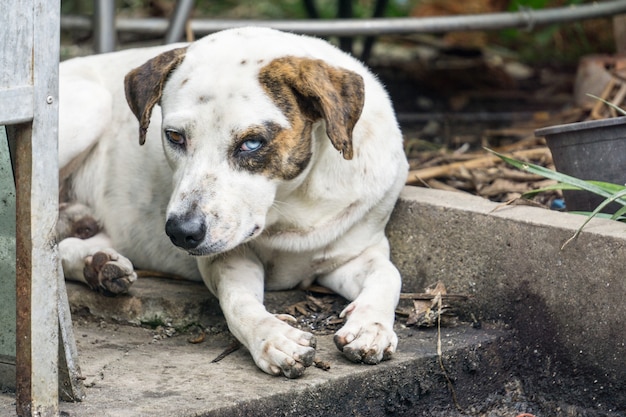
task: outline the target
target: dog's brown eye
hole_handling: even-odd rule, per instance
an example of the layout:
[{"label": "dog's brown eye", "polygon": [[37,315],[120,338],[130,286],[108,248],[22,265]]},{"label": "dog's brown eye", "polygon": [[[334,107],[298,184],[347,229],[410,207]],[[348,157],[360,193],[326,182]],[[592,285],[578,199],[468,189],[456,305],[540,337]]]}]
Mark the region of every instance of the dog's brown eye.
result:
[{"label": "dog's brown eye", "polygon": [[165,133],[166,137],[168,141],[176,145],[180,146],[185,144],[186,139],[184,134],[176,131],[174,130],[166,130]]}]

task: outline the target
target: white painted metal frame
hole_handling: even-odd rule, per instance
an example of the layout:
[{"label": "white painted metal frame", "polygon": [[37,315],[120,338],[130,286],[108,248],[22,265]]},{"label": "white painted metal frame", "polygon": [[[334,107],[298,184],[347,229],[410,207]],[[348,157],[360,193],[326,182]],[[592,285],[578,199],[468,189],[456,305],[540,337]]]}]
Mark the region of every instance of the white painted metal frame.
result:
[{"label": "white painted metal frame", "polygon": [[54,233],[54,228],[58,211],[58,159],[57,155],[58,117],[58,79],[60,0],[12,0],[0,15],[0,125],[7,125],[7,133],[16,183],[16,301],[17,306],[16,347],[16,400],[17,414],[24,417],[33,416],[58,416],[59,299],[58,292],[60,271]]}]

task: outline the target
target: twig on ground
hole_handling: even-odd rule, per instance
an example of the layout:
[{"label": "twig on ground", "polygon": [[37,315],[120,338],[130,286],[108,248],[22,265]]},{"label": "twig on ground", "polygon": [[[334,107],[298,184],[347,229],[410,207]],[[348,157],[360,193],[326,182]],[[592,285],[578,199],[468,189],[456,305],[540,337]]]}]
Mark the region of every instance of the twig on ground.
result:
[{"label": "twig on ground", "polygon": [[241,344],[238,340],[233,340],[226,348],[223,352],[219,354],[216,358],[211,361],[211,363],[216,363],[220,361],[226,357],[227,356],[238,350],[242,345]]},{"label": "twig on ground", "polygon": [[[466,161],[454,162],[449,164],[410,171],[407,180],[406,184],[415,184],[421,181],[426,181],[433,178],[442,177],[448,177],[463,169],[471,169],[484,167],[494,165],[501,159],[494,155],[488,155]],[[543,157],[550,154],[547,146],[539,148],[524,150],[511,153],[516,158],[522,158],[533,159]]]},{"label": "twig on ground", "polygon": [[459,412],[463,413],[463,409],[459,404],[453,384],[448,374],[443,362],[442,350],[441,333],[441,319],[443,304],[441,294],[437,294],[437,298],[436,300],[438,307],[437,332],[437,352],[439,364],[447,383],[448,388],[450,392],[455,406]]}]

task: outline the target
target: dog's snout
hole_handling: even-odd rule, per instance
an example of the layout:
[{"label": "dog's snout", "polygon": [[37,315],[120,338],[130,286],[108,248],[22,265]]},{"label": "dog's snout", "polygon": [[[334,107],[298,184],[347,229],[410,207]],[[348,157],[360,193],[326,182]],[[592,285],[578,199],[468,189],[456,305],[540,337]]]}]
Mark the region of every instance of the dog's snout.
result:
[{"label": "dog's snout", "polygon": [[206,225],[202,217],[196,216],[172,216],[166,221],[165,230],[172,243],[180,248],[188,250],[197,248],[205,238],[207,230]]}]

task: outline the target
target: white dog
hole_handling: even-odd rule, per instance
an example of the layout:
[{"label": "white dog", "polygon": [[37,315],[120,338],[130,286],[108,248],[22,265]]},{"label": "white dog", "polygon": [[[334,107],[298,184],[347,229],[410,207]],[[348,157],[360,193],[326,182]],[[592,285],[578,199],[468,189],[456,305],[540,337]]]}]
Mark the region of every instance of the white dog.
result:
[{"label": "white dog", "polygon": [[348,321],[335,335],[335,344],[350,360],[374,364],[389,358],[398,344],[392,325],[402,283],[398,270],[391,264],[384,229],[408,173],[402,139],[388,96],[376,78],[356,60],[322,40],[255,27],[222,31],[189,44],[139,49],[70,60],[61,65],[60,157],[62,200],[86,204],[102,230],[88,239],[69,237],[59,243],[65,276],[109,293],[125,292],[136,277],[133,267],[172,273],[203,282],[218,298],[231,332],[249,349],[257,365],[266,373],[297,377],[314,361],[315,338],[267,312],[263,305],[263,291],[306,287],[315,281],[352,301],[342,313]]}]

